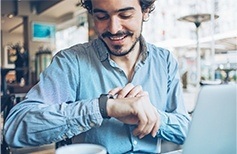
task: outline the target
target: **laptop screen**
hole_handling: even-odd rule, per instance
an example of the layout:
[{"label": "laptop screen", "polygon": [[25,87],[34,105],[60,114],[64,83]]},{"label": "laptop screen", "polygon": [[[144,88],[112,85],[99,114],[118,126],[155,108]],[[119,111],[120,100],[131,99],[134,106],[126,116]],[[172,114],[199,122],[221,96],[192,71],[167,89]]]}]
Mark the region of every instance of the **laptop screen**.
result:
[{"label": "laptop screen", "polygon": [[236,154],[236,108],[237,84],[227,84],[225,85],[219,85],[203,86],[200,91],[198,97],[195,109],[193,113],[192,120],[190,124],[189,132],[185,142],[183,146],[183,154]]}]

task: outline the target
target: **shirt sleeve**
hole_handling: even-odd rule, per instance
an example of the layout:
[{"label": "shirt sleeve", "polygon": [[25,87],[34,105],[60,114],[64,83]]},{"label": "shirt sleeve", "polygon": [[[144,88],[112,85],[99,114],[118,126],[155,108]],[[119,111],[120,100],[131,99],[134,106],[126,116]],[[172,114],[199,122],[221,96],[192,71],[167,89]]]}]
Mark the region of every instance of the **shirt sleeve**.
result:
[{"label": "shirt sleeve", "polygon": [[79,73],[79,67],[77,62],[76,64],[77,59],[73,52],[59,52],[53,59],[50,65],[40,76],[40,81],[26,94],[26,99],[13,107],[6,120],[4,126],[4,131],[5,139],[9,146],[14,147],[36,146],[60,141],[66,138],[70,138],[83,132],[87,131],[92,128],[100,126],[103,120],[99,110],[98,102],[97,98],[78,100],[77,97],[78,92],[80,92],[78,87],[80,74]]},{"label": "shirt sleeve", "polygon": [[178,68],[178,64],[171,54],[170,53],[168,60],[167,71],[168,69],[168,80],[166,109],[165,111],[157,110],[160,114],[161,120],[161,124],[160,128],[158,132],[158,137],[160,137],[163,139],[179,144],[183,144],[184,141],[187,135],[189,125],[190,121],[190,117],[188,113],[184,104],[184,100],[182,90]]}]

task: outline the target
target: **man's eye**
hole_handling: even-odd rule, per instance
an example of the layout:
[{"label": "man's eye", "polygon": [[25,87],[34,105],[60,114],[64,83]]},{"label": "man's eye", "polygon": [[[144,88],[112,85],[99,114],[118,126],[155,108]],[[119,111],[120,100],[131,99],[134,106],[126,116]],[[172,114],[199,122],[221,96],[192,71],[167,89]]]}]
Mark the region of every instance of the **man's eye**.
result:
[{"label": "man's eye", "polygon": [[99,20],[105,20],[109,18],[109,16],[107,15],[95,15],[95,18]]},{"label": "man's eye", "polygon": [[128,19],[132,17],[132,15],[130,14],[120,14],[120,17],[123,19]]}]

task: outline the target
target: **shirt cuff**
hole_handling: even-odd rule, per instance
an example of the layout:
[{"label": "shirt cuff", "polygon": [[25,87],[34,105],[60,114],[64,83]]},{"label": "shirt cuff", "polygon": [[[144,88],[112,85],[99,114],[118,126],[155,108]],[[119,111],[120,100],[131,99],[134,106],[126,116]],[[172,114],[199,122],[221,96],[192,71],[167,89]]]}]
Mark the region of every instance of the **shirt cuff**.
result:
[{"label": "shirt cuff", "polygon": [[160,118],[161,124],[157,134],[159,138],[160,137],[163,136],[161,135],[163,130],[165,130],[165,128],[168,122],[168,118],[162,111],[158,110],[157,110],[160,116]]}]

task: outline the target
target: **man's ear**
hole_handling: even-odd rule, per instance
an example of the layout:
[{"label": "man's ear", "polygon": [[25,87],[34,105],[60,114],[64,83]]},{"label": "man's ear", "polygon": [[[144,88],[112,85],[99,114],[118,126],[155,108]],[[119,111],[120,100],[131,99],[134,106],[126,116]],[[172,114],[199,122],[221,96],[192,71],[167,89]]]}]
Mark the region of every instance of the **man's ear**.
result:
[{"label": "man's ear", "polygon": [[149,20],[149,13],[150,9],[147,9],[143,11],[143,21],[145,22]]}]

